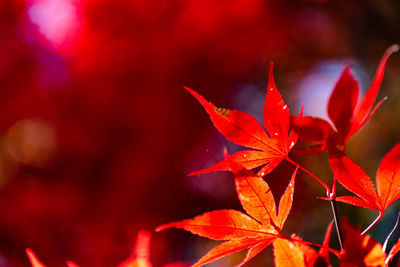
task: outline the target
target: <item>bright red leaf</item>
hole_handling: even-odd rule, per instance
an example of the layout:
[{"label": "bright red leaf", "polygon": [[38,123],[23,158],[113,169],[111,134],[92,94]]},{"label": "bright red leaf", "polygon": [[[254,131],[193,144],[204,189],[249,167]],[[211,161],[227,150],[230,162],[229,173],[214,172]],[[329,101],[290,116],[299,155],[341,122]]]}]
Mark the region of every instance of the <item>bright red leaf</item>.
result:
[{"label": "bright red leaf", "polygon": [[[26,253],[29,260],[32,266],[33,267],[46,267],[46,265],[40,261],[36,254],[30,249],[28,248],[26,248]],[[69,267],[79,267],[79,266],[71,261],[67,261],[66,264]]]},{"label": "bright red leaf", "polygon": [[[150,240],[151,236],[149,232],[141,230],[137,234],[135,247],[133,255],[119,265],[117,267],[152,267],[150,260]],[[26,253],[30,262],[33,267],[46,267],[38,258],[34,252],[31,249],[27,248]],[[69,267],[80,267],[71,261],[66,261],[66,265]],[[183,266],[185,265],[180,265]]]},{"label": "bright red leaf", "polygon": [[66,261],[67,266],[70,267],[80,267],[78,265],[73,262],[69,261]]},{"label": "bright red leaf", "polygon": [[[234,174],[236,189],[239,199],[243,207],[249,215],[233,210],[220,210],[208,212],[194,218],[170,223],[157,227],[156,231],[160,231],[171,227],[178,228],[212,239],[219,240],[228,240],[210,251],[193,266],[199,266],[209,263],[217,259],[245,249],[249,249],[247,256],[240,264],[241,265],[245,263],[271,244],[277,242],[274,246],[277,255],[282,255],[291,249],[290,244],[292,241],[285,239],[280,232],[290,211],[293,199],[294,186],[296,171],[294,172],[290,182],[286,190],[281,198],[277,215],[276,210],[276,206],[274,198],[267,183],[253,172],[242,167],[238,163],[229,161]],[[302,253],[295,249],[294,254]],[[281,237],[284,241],[280,242]],[[278,262],[284,262],[282,259]]]},{"label": "bright red leaf", "polygon": [[[332,229],[333,225],[332,221],[328,226],[322,246],[318,253],[316,250],[309,246],[303,243],[299,242],[294,243],[300,248],[300,250],[303,252],[305,264],[308,267],[326,267],[330,266],[329,251],[330,250],[329,246],[329,242]],[[298,236],[293,234],[292,237],[293,240],[301,240]]]},{"label": "bright red leaf", "polygon": [[151,237],[150,233],[144,230],[140,230],[137,235],[135,245],[134,252],[132,256],[131,256],[119,265],[117,266],[120,267],[152,267],[152,265],[150,259],[150,241]]},{"label": "bright red leaf", "polygon": [[360,201],[366,205],[363,207],[371,207],[377,210],[381,210],[381,206],[379,197],[376,191],[373,183],[366,173],[356,164],[351,160],[343,154],[338,155],[331,155],[330,159],[330,163],[334,174],[334,178],[338,181],[347,189],[360,197]]},{"label": "bright red leaf", "polygon": [[221,170],[230,170],[230,166],[229,161],[234,161],[249,169],[268,164],[259,171],[260,176],[264,176],[274,169],[288,154],[297,141],[297,135],[292,131],[289,135],[289,126],[290,120],[289,109],[283,100],[275,85],[271,64],[269,72],[269,77],[268,88],[264,108],[263,120],[266,131],[256,119],[250,115],[242,111],[219,108],[214,105],[192,89],[185,87],[199,102],[208,113],[215,127],[229,140],[239,145],[251,148],[257,150],[247,150],[238,152],[211,167],[204,170],[191,173],[193,175],[211,172]]},{"label": "bright red leaf", "polygon": [[376,241],[368,235],[361,235],[360,230],[352,227],[347,221],[343,221],[342,225],[344,232],[344,249],[341,253],[340,263],[340,267],[352,267],[356,266],[371,267],[383,267],[386,259],[386,253],[382,251],[382,247],[380,243]]},{"label": "bright red leaf", "polygon": [[376,175],[376,179],[378,191],[376,191],[373,183],[364,171],[356,164],[344,155],[341,153],[331,153],[330,162],[334,174],[334,178],[341,183],[344,187],[358,196],[359,197],[345,196],[336,197],[337,202],[338,201],[344,202],[349,204],[366,208],[378,210],[380,213],[378,220],[380,219],[387,208],[395,201],[400,198],[400,194],[399,190],[400,186],[400,142],[385,155],[381,162]]},{"label": "bright red leaf", "polygon": [[390,251],[385,261],[385,266],[386,266],[392,261],[394,257],[400,250],[400,238],[393,246]]},{"label": "bright red leaf", "polygon": [[38,258],[37,256],[31,249],[27,248],[26,249],[26,253],[30,262],[32,266],[33,267],[46,267]]},{"label": "bright red leaf", "polygon": [[389,206],[396,200],[400,197],[400,190],[399,192],[400,184],[400,143],[392,148],[390,152],[388,152],[382,160],[378,169],[376,177],[376,180],[378,192],[381,199],[382,208],[385,209]]},{"label": "bright red leaf", "polygon": [[[382,102],[381,100],[374,108],[372,108],[379,90],[383,77],[385,66],[388,59],[391,54],[399,50],[399,45],[391,45],[385,52],[379,64],[378,69],[370,87],[362,100],[358,103],[359,91],[358,82],[355,80],[348,67],[343,71],[329,99],[327,109],[328,115],[333,123],[334,127],[326,121],[322,119],[307,116],[303,117],[299,116],[292,118],[291,122],[294,129],[298,134],[300,140],[323,144],[316,149],[307,152],[314,153],[325,150],[329,144],[336,146],[344,147],[349,138],[357,132],[371,117]],[[301,152],[305,152],[303,149]]]}]

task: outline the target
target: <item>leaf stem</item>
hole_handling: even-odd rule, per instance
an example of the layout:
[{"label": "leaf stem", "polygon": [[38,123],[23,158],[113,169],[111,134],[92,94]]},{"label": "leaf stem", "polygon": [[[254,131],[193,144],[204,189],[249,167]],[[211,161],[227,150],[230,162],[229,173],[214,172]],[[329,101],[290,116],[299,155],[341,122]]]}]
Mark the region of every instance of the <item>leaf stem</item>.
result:
[{"label": "leaf stem", "polygon": [[364,231],[360,234],[363,235],[369,231],[382,217],[383,216],[383,212],[380,211],[378,216]]},{"label": "leaf stem", "polygon": [[331,191],[330,187],[319,178],[315,175],[303,167],[299,164],[288,157],[285,158],[285,159],[292,164],[296,166],[303,171],[309,175],[317,181],[326,189],[327,195],[329,197]]},{"label": "leaf stem", "polygon": [[[336,206],[335,195],[337,193],[333,192],[332,193],[332,189],[318,177],[303,167],[299,164],[288,157],[286,157],[286,160],[299,168],[303,171],[305,172],[320,183],[326,190],[327,197],[328,197],[331,204],[332,211],[336,227],[338,239],[340,246],[341,250],[343,250],[343,244],[342,239],[343,241],[341,229],[338,220],[338,214]],[[334,183],[333,188],[334,186],[335,187],[335,180]],[[336,191],[335,188],[334,188],[334,191]]]},{"label": "leaf stem", "polygon": [[[323,248],[323,245],[300,239],[293,238],[279,237],[293,242],[303,243],[301,244],[309,245],[321,248]],[[328,247],[327,250],[333,254],[337,257],[340,258],[340,252],[336,250],[332,249]]]},{"label": "leaf stem", "polygon": [[336,201],[333,199],[328,200],[330,201],[333,215],[336,228],[338,239],[341,250],[342,252],[343,250],[343,238],[340,226],[338,220],[338,214],[336,205]]}]

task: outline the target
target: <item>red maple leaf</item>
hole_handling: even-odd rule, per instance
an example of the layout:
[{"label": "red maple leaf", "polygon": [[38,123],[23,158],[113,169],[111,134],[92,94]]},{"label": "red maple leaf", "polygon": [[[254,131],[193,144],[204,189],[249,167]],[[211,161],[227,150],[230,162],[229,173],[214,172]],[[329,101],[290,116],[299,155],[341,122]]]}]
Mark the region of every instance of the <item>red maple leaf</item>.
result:
[{"label": "red maple leaf", "polygon": [[378,210],[380,214],[375,222],[369,227],[364,231],[368,231],[370,227],[372,227],[374,223],[381,218],[385,210],[395,201],[400,198],[400,143],[398,143],[385,155],[381,162],[376,175],[377,191],[376,191],[373,183],[366,173],[355,163],[348,158],[341,152],[336,153],[331,153],[330,162],[334,175],[334,179],[340,182],[344,187],[358,196],[359,197],[349,196],[342,196],[334,198],[338,201],[344,202],[349,204],[371,209]]},{"label": "red maple leaf", "polygon": [[383,250],[382,245],[371,237],[367,235],[361,235],[359,229],[352,227],[345,219],[342,224],[345,236],[344,241],[344,247],[341,252],[340,261],[340,267],[352,267],[356,266],[361,267],[383,267],[385,264],[386,254]]},{"label": "red maple leaf", "polygon": [[256,119],[247,113],[237,110],[226,109],[217,107],[192,89],[185,87],[200,103],[209,115],[215,127],[229,140],[239,145],[254,149],[241,151],[231,155],[226,159],[207,169],[195,172],[189,175],[193,175],[222,170],[230,170],[230,161],[234,161],[249,169],[255,168],[267,164],[257,174],[264,176],[273,170],[283,159],[287,158],[288,153],[293,147],[297,141],[297,136],[293,131],[289,133],[290,116],[288,107],[284,102],[276,87],[273,76],[273,65],[271,64],[269,70],[269,76],[268,89],[266,95],[263,116],[264,124],[266,131]]},{"label": "red maple leaf", "polygon": [[[400,251],[400,239],[398,239],[398,240],[393,246],[389,252],[389,253],[385,261],[385,266],[389,266],[388,265],[392,260],[396,254]],[[398,265],[400,264],[399,262]]]},{"label": "red maple leaf", "polygon": [[343,150],[348,139],[358,131],[371,117],[382,103],[383,99],[373,108],[374,103],[380,87],[382,80],[386,63],[390,55],[399,50],[399,45],[391,45],[385,52],[379,64],[378,69],[370,87],[362,100],[358,101],[360,92],[358,83],[353,76],[349,67],[346,67],[342,73],[329,99],[327,109],[328,115],[334,126],[324,119],[308,116],[295,116],[291,118],[291,124],[301,140],[318,144],[317,145],[304,149],[296,150],[300,153],[309,154],[323,151],[329,146],[339,146]]},{"label": "red maple leaf", "polygon": [[[140,230],[136,238],[136,242],[134,251],[133,255],[119,265],[117,267],[152,267],[150,260],[150,233],[144,230]],[[33,267],[46,267],[46,265],[41,262],[36,255],[31,249],[27,248],[26,253],[30,262]],[[69,267],[79,267],[78,265],[70,261],[66,261],[66,265]]]},{"label": "red maple leaf", "polygon": [[144,230],[140,230],[137,235],[135,244],[134,253],[127,259],[119,265],[117,266],[120,267],[152,267],[152,265],[150,259],[150,240],[151,236],[150,233]]},{"label": "red maple leaf", "polygon": [[186,230],[198,235],[212,239],[225,241],[210,251],[192,266],[200,266],[211,262],[215,260],[242,250],[249,249],[246,258],[238,265],[240,266],[248,261],[272,243],[273,243],[276,266],[282,267],[291,266],[305,266],[304,256],[302,250],[295,243],[304,241],[285,237],[281,234],[281,230],[289,214],[293,202],[294,184],[297,169],[293,174],[288,186],[285,191],[280,200],[278,209],[271,191],[267,183],[253,172],[232,161],[227,160],[231,164],[230,168],[234,174],[237,194],[242,206],[247,214],[234,210],[219,210],[208,212],[190,219],[166,224],[157,227],[156,231],[159,231],[174,227]]},{"label": "red maple leaf", "polygon": [[[328,267],[330,262],[329,255],[329,242],[333,225],[332,221],[328,226],[326,232],[324,240],[322,246],[318,252],[316,250],[306,244],[299,242],[295,244],[299,247],[302,252],[304,256],[305,263],[307,267]],[[300,240],[300,239],[297,235],[293,234],[291,238]]]}]

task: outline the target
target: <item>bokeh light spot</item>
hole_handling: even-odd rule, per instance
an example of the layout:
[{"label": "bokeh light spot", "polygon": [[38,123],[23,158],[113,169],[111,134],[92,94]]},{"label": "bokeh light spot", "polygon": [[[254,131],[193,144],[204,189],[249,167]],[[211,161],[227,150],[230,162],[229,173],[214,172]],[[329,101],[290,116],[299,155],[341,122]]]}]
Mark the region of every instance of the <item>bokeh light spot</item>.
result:
[{"label": "bokeh light spot", "polygon": [[55,151],[56,145],[55,129],[50,124],[38,119],[24,119],[15,123],[9,130],[7,134],[7,147],[11,157],[18,162],[37,167],[41,167],[51,158]]},{"label": "bokeh light spot", "polygon": [[76,1],[72,0],[36,0],[32,1],[28,10],[28,15],[32,23],[38,26],[40,33],[56,47],[63,44],[74,36],[79,27],[79,20],[78,7]]}]

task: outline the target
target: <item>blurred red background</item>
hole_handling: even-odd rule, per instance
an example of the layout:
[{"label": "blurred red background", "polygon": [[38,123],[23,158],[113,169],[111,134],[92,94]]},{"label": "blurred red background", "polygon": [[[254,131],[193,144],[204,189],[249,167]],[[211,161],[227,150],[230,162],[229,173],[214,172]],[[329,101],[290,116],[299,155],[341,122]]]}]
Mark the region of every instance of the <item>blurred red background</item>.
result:
[{"label": "blurred red background", "polygon": [[[304,102],[306,114],[324,116],[326,100],[343,66],[351,62],[364,90],[368,87],[380,57],[389,45],[400,42],[400,3],[394,0],[374,1],[286,0],[282,1],[256,0],[157,0],[3,0],[0,4],[0,266],[28,266],[23,248],[31,247],[48,266],[61,266],[67,258],[83,266],[115,266],[130,254],[138,229],[150,229],[168,221],[182,219],[219,208],[240,208],[229,173],[220,173],[188,178],[186,173],[209,166],[221,158],[224,145],[232,151],[239,149],[227,141],[214,129],[200,105],[182,89],[183,85],[194,88],[219,106],[239,108],[261,118],[264,90],[269,62],[274,60],[277,85],[293,112],[297,112]],[[363,131],[349,142],[349,153],[372,177],[381,158],[400,138],[399,118],[400,110],[400,57],[396,55],[390,59],[379,98],[386,95],[390,98]],[[287,228],[314,242],[321,242],[325,228],[330,220],[329,207],[315,197],[325,194],[308,176],[297,181],[294,208]],[[200,238],[178,231],[152,234],[152,260],[156,267],[177,260],[192,262],[204,252],[209,244]],[[284,165],[272,173],[268,180],[276,197],[282,193],[292,169]],[[368,225],[375,213],[339,206],[341,215],[351,210],[353,221],[361,225]],[[315,158],[303,164],[329,180],[330,170],[323,155],[318,165]],[[386,234],[385,223],[392,225],[392,215],[387,215],[374,231],[377,239]],[[269,261],[261,256],[251,264]]]}]

